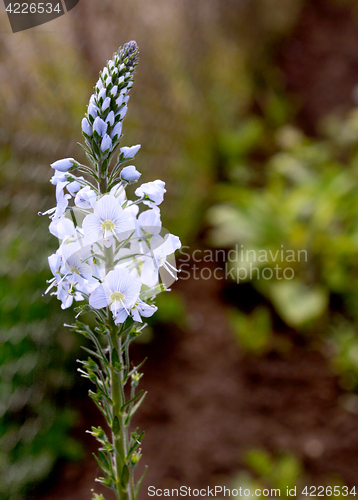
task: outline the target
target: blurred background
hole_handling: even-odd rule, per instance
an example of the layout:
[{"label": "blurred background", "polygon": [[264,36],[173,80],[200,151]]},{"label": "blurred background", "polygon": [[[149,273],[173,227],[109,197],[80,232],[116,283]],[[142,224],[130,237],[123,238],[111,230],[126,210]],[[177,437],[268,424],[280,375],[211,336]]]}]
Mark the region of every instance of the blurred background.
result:
[{"label": "blurred background", "polygon": [[[89,388],[76,373],[76,359],[83,358],[82,340],[61,325],[73,319],[73,311],[62,311],[56,299],[41,297],[50,274],[46,257],[55,250],[57,241],[48,232],[48,221],[36,215],[54,205],[55,193],[50,181],[52,162],[66,156],[85,161],[77,142],[81,140],[80,123],[99,72],[118,46],[134,38],[139,44],[141,55],[124,130],[123,145],[143,144],[136,163],[144,182],[161,177],[168,185],[163,211],[163,226],[181,238],[185,251],[178,255],[183,275],[170,292],[158,297],[159,310],[134,350],[135,360],[148,356],[142,386],[150,392],[135,423],[146,430],[141,467],[150,466],[140,500],[147,499],[146,487],[168,488],[216,485],[279,488],[298,486],[298,494],[306,485],[357,486],[358,454],[358,8],[355,0],[102,0],[98,2],[83,0],[69,14],[38,28],[12,35],[3,5],[0,20],[0,209],[1,223],[0,274],[0,497],[4,500],[89,500],[98,469],[91,454],[97,444],[84,430],[103,423],[86,394]],[[263,279],[260,272],[241,280],[236,268],[248,270],[250,265],[274,271],[277,262],[291,279]],[[241,259],[239,249],[268,252],[266,261]],[[281,251],[293,251],[294,259],[274,259]],[[305,250],[307,258],[297,259],[298,251]]]}]

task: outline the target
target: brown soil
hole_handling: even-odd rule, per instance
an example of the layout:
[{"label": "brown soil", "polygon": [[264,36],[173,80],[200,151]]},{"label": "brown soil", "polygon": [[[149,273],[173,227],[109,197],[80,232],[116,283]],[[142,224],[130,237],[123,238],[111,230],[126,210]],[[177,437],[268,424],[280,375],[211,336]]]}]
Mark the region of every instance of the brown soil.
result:
[{"label": "brown soil", "polygon": [[343,6],[332,0],[316,0],[305,2],[300,18],[292,35],[281,44],[281,65],[285,75],[288,89],[296,95],[302,105],[300,116],[300,125],[309,133],[315,133],[317,121],[332,111],[345,112],[357,103],[358,67],[358,11],[356,5],[354,10],[349,5]]},{"label": "brown soil", "polygon": [[[307,474],[319,482],[338,474],[350,487],[355,484],[358,467],[358,417],[344,409],[339,402],[342,393],[322,354],[297,343],[285,356],[272,352],[260,358],[243,355],[227,324],[225,310],[220,300],[221,281],[181,281],[175,287],[185,300],[188,312],[188,327],[181,333],[175,328],[159,332],[151,345],[137,346],[135,357],[149,356],[142,386],[150,392],[136,423],[147,432],[143,445],[143,463],[150,465],[141,495],[141,500],[148,498],[146,487],[152,485],[161,488],[182,486],[205,487],[221,476],[233,476],[244,467],[243,452],[253,447],[259,447],[275,453],[291,451],[303,460]],[[65,464],[60,473],[59,483],[40,500],[89,500],[91,487],[99,490],[93,479],[99,472],[92,458],[88,456],[82,464]],[[95,409],[88,414],[89,427],[97,417]],[[229,485],[229,477],[224,482]]]}]

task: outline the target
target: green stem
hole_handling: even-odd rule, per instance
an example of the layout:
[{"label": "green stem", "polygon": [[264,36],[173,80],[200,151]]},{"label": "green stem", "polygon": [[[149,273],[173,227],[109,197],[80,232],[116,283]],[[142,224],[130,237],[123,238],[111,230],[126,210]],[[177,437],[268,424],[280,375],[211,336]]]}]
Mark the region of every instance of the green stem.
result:
[{"label": "green stem", "polygon": [[[107,321],[110,332],[108,340],[111,351],[110,364],[110,378],[111,398],[113,403],[112,414],[112,443],[115,451],[112,456],[113,467],[115,475],[115,491],[117,500],[133,500],[133,471],[131,464],[127,464],[127,456],[129,443],[128,432],[128,428],[125,422],[125,412],[120,410],[125,405],[124,378],[124,363],[122,351],[122,340],[119,334],[119,328],[114,322],[110,308],[107,306]],[[114,268],[114,256],[112,246],[105,249],[106,269],[106,274]],[[108,187],[107,175],[101,178],[99,186],[101,194],[106,194]],[[115,433],[113,429],[115,419],[118,419],[119,425],[119,432]],[[120,370],[114,366],[116,362],[121,366]],[[101,164],[98,164],[98,171],[101,172]],[[125,473],[125,467],[128,467],[128,474]],[[129,363],[129,359],[125,359],[125,363]],[[123,484],[122,479],[125,479]]]},{"label": "green stem", "polygon": [[[126,461],[128,450],[128,429],[125,422],[125,412],[120,410],[125,404],[123,355],[122,352],[122,340],[118,333],[119,328],[115,325],[110,308],[108,306],[107,311],[107,317],[108,325],[110,329],[109,342],[111,349],[110,385],[111,389],[111,397],[113,402],[112,429],[112,443],[115,451],[113,455],[113,464],[116,477],[116,494],[117,500],[132,500],[132,487],[133,482],[132,473],[132,467]],[[113,260],[114,256],[112,247],[105,248],[106,266],[106,273],[113,269]],[[113,421],[118,418],[120,429],[116,435],[113,430]],[[121,366],[120,370],[114,366],[116,362]],[[128,466],[128,475],[124,470]],[[124,362],[129,363],[128,358]]]},{"label": "green stem", "polygon": [[[123,368],[118,372],[115,368],[111,359],[111,380],[113,407],[113,420],[117,417],[120,424],[120,429],[118,435],[115,435],[112,428],[112,440],[115,451],[114,458],[114,468],[116,472],[116,490],[117,498],[121,500],[132,500],[131,489],[131,479],[130,474],[124,485],[122,483],[122,478],[124,474],[124,468],[126,465],[126,460],[128,449],[128,441],[127,428],[125,424],[125,419],[124,412],[121,412],[121,408],[125,403],[125,399],[123,383]],[[112,320],[112,325],[110,337],[112,346],[118,353],[119,362],[122,366],[123,362],[121,340],[118,334],[118,329]]]}]

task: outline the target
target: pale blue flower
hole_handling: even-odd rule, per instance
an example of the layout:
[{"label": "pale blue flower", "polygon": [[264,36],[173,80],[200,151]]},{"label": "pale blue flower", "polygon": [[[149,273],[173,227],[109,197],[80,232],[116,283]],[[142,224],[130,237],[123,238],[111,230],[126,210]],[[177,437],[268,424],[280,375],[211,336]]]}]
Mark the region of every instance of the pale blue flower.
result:
[{"label": "pale blue flower", "polygon": [[141,147],[139,144],[131,147],[122,147],[120,150],[123,155],[123,158],[128,159],[134,158],[135,155]]},{"label": "pale blue flower", "polygon": [[67,158],[65,159],[59,160],[51,164],[51,167],[58,171],[63,172],[67,172],[73,165],[73,164],[77,162],[72,158]]},{"label": "pale blue flower", "polygon": [[105,246],[111,246],[110,236],[114,236],[120,241],[124,239],[128,236],[128,232],[133,226],[131,214],[123,210],[119,204],[117,199],[112,195],[104,195],[95,205],[93,214],[90,214],[86,216],[83,222],[83,226],[85,237],[89,243],[104,241]]},{"label": "pale blue flower", "polygon": [[64,173],[57,170],[55,170],[55,172],[51,179],[50,180],[51,184],[56,185],[60,182],[66,182],[66,177]]},{"label": "pale blue flower", "polygon": [[106,134],[108,126],[100,117],[97,117],[94,122],[93,126],[93,130],[97,132],[100,137],[102,137]]},{"label": "pale blue flower", "polygon": [[143,198],[143,203],[151,207],[161,204],[164,198],[164,193],[166,192],[165,187],[165,182],[158,180],[142,184],[139,188],[137,188],[135,192],[136,196]]},{"label": "pale blue flower", "polygon": [[116,324],[123,323],[129,315],[131,310],[135,305],[138,300],[141,287],[141,284],[132,277],[126,269],[118,269],[118,268],[108,273],[103,283],[98,286],[91,294],[89,298],[89,303],[93,308],[98,309],[109,307],[112,312],[114,320]]},{"label": "pale blue flower", "polygon": [[136,181],[140,178],[141,174],[141,173],[136,170],[135,166],[128,166],[123,168],[120,175],[122,179],[128,182],[132,182]]},{"label": "pale blue flower", "polygon": [[134,320],[138,322],[142,322],[141,316],[144,317],[151,317],[158,309],[158,307],[154,305],[150,305],[146,303],[139,299],[131,309],[130,313]]},{"label": "pale blue flower", "polygon": [[75,178],[79,180],[75,180],[67,184],[66,188],[69,193],[73,196],[82,188],[82,184],[78,181],[83,180],[85,179],[82,176],[78,178]]},{"label": "pale blue flower", "polygon": [[96,194],[89,186],[86,186],[80,190],[77,194],[75,198],[75,205],[80,208],[89,209],[93,208],[96,202],[97,195]]}]

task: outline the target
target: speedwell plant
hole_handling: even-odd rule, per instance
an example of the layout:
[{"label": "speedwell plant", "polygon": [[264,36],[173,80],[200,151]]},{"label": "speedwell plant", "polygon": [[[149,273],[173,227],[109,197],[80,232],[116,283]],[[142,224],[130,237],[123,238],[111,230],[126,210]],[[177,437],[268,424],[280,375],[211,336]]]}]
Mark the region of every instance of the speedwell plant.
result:
[{"label": "speedwell plant", "polygon": [[[155,298],[158,293],[167,289],[177,276],[173,254],[181,245],[178,237],[162,231],[159,206],[165,193],[165,183],[159,180],[142,184],[135,192],[137,198],[134,202],[127,198],[126,187],[139,180],[140,174],[133,165],[129,165],[141,146],[120,147],[123,121],[125,117],[135,68],[138,60],[138,46],[133,41],[120,48],[101,72],[82,122],[82,130],[85,143],[82,147],[90,164],[84,165],[71,158],[59,160],[51,165],[55,171],[51,181],[56,187],[57,206],[45,213],[50,217],[50,232],[59,239],[60,244],[57,252],[48,258],[53,277],[46,292],[52,292],[62,303],[62,309],[70,307],[74,300],[83,302],[77,308],[76,323],[69,326],[93,342],[93,349],[83,348],[91,355],[81,363],[80,373],[94,384],[95,391],[89,391],[89,395],[106,419],[110,432],[94,426],[90,432],[101,444],[96,459],[104,475],[96,480],[113,490],[117,500],[136,500],[143,477],[135,484],[133,472],[141,456],[141,444],[144,432],[130,430],[131,419],[140,406],[145,396],[145,391],[136,391],[142,375],[139,371],[142,365],[132,366],[129,354],[129,346],[141,333],[145,325],[142,320],[156,313]],[[82,313],[93,312],[98,326],[92,328],[77,319]],[[104,500],[104,496],[95,494],[93,500]],[[75,169],[80,175],[74,176]]]}]

